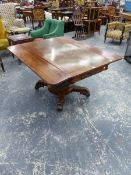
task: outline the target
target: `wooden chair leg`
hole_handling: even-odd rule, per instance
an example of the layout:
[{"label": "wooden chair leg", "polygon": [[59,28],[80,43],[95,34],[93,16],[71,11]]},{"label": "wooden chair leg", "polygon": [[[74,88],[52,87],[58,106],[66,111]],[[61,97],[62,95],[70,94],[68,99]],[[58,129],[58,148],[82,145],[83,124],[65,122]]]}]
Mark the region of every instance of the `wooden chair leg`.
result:
[{"label": "wooden chair leg", "polygon": [[34,22],[32,18],[32,27],[34,30]]},{"label": "wooden chair leg", "polygon": [[95,34],[96,30],[96,20],[94,23],[94,31],[93,31]]},{"label": "wooden chair leg", "polygon": [[120,39],[120,41],[119,45],[121,45],[123,39]]},{"label": "wooden chair leg", "polygon": [[104,42],[105,44],[106,39],[106,35],[105,34]]},{"label": "wooden chair leg", "polygon": [[2,61],[2,58],[0,58],[0,61],[1,67],[3,71],[4,72],[5,72],[4,65]]},{"label": "wooden chair leg", "polygon": [[88,24],[88,34],[90,34],[90,21]]}]

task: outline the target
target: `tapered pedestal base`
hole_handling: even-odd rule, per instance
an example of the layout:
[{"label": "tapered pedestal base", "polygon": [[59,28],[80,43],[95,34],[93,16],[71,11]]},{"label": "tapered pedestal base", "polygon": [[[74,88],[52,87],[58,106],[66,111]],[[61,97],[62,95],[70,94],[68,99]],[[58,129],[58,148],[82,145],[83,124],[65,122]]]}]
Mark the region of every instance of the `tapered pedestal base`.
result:
[{"label": "tapered pedestal base", "polygon": [[48,84],[41,80],[40,80],[36,83],[35,88],[35,89],[39,89],[39,88],[47,86],[49,91],[54,94],[58,97],[57,109],[58,111],[62,111],[63,110],[63,106],[65,101],[65,96],[69,94],[70,93],[75,92],[79,92],[79,93],[84,95],[88,97],[90,96],[90,92],[88,88],[83,87],[75,85],[68,85],[64,83],[52,86],[48,85]]}]

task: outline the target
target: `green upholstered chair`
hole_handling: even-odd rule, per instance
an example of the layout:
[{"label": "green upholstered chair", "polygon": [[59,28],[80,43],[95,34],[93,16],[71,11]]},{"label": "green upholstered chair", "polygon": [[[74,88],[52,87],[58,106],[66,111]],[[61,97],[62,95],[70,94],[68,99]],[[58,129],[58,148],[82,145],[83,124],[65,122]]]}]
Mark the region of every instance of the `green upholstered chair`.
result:
[{"label": "green upholstered chair", "polygon": [[45,38],[45,39],[57,37],[62,36],[64,36],[64,21],[53,19],[46,19],[44,23],[44,26],[42,28],[35,30],[34,29],[31,33],[31,36],[34,38]]}]

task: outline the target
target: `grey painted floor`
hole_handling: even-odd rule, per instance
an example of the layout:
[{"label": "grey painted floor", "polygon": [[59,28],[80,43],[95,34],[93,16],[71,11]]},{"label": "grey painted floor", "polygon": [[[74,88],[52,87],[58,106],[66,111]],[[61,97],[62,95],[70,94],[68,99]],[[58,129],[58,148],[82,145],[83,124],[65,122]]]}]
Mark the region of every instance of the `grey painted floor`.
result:
[{"label": "grey painted floor", "polygon": [[[56,111],[56,97],[49,93],[46,88],[35,91],[34,86],[38,78],[31,70],[24,65],[18,65],[17,59],[13,59],[9,53],[3,53],[4,57],[5,57],[4,62],[6,73],[2,73],[0,69],[0,175],[131,175],[131,65],[124,60],[115,63],[109,66],[108,70],[77,83],[81,85],[89,87],[91,92],[90,99],[76,93],[67,96],[63,112],[60,113]],[[79,42],[85,42],[91,45],[94,45],[119,54],[123,56],[126,48],[126,42],[123,42],[121,46],[116,42],[114,43],[109,40],[104,44],[103,41],[103,36],[105,28],[102,28],[101,35],[95,34],[95,36]],[[73,36],[73,33],[68,33],[67,36],[69,37]]]}]

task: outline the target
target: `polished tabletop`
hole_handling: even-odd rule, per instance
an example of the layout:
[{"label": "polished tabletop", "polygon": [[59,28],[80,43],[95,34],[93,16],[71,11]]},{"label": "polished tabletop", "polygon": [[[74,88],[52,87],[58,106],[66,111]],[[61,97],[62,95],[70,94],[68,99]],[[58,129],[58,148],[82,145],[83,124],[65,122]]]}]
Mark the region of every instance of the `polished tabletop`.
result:
[{"label": "polished tabletop", "polygon": [[59,38],[54,38],[45,40],[41,39],[37,39],[32,42],[22,44],[8,47],[9,50],[24,63],[30,68],[40,77],[44,80],[47,84],[54,85],[58,84],[66,80],[68,80],[79,75],[82,75],[86,73],[89,73],[100,68],[101,67],[109,65],[111,63],[121,59],[121,57],[115,54],[101,50],[101,49],[91,46],[85,44],[66,37],[57,37]]}]

